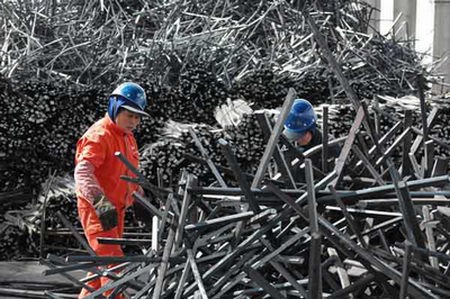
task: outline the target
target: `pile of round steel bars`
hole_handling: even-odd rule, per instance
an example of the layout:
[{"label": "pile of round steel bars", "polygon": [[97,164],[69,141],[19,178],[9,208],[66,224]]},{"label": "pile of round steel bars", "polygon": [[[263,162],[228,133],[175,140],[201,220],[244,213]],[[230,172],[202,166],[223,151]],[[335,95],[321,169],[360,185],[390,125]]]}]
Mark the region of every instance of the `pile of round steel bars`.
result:
[{"label": "pile of round steel bars", "polygon": [[93,1],[86,3],[66,0],[51,2],[41,0],[26,4],[14,1],[0,3],[0,27],[5,34],[1,39],[0,82],[0,112],[7,117],[0,119],[0,192],[23,190],[36,193],[50,172],[56,169],[61,175],[73,168],[74,144],[88,126],[104,114],[108,95],[117,83],[127,80],[133,80],[142,84],[152,102],[148,110],[152,116],[144,122],[137,135],[140,146],[159,140],[159,130],[169,119],[186,123],[204,123],[215,126],[214,109],[228,100],[241,99],[253,104],[256,109],[279,107],[289,88],[295,88],[299,96],[310,99],[314,104],[346,102],[345,92],[321,56],[317,42],[312,35],[311,27],[305,20],[303,10],[307,11],[326,36],[326,42],[358,96],[371,99],[378,94],[397,97],[417,92],[416,75],[423,72],[428,80],[433,77],[420,63],[421,59],[400,36],[390,40],[376,32],[368,33],[372,7],[359,1],[344,0],[327,3],[320,1],[305,1],[304,6],[294,1],[267,3],[263,1],[248,1],[245,6],[239,1],[193,3],[154,1],[151,5],[142,0],[124,1]]}]

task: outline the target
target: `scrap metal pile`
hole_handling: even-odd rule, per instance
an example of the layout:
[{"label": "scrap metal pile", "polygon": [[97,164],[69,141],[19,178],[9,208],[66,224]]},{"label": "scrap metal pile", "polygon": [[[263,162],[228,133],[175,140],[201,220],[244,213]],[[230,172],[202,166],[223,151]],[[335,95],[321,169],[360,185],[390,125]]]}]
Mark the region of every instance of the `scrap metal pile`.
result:
[{"label": "scrap metal pile", "polygon": [[[358,1],[309,1],[303,6],[295,1],[247,1],[245,6],[239,1],[170,2],[123,1],[55,2],[52,7],[35,0],[31,5],[9,1],[0,4],[2,14],[10,16],[0,24],[8,33],[3,41],[0,84],[1,113],[8,116],[0,120],[0,187],[1,213],[0,236],[9,240],[2,258],[51,254],[40,262],[49,266],[46,275],[62,274],[74,284],[66,296],[77,293],[86,281],[73,278],[70,271],[79,269],[110,277],[111,284],[91,294],[93,298],[109,288],[139,298],[288,298],[315,297],[444,298],[450,296],[448,275],[450,223],[448,205],[448,106],[444,99],[427,98],[425,81],[433,78],[420,63],[419,55],[406,45],[368,31],[371,7]],[[52,177],[72,172],[75,141],[85,129],[105,112],[107,95],[114,83],[130,79],[142,83],[153,102],[148,111],[151,115],[136,134],[142,155],[140,181],[149,198],[136,198],[148,211],[147,223],[130,221],[123,239],[104,239],[100,241],[133,247],[124,258],[97,257],[86,244],[77,221],[73,194],[50,193]],[[295,96],[293,92],[315,104],[324,132],[334,135],[342,153],[332,164],[312,165],[307,158],[317,152],[326,156],[327,143],[300,155],[293,165],[284,161],[285,150],[294,151],[280,134],[287,111]],[[217,108],[237,101],[247,103],[254,111],[239,116],[233,125],[221,126],[217,119]],[[61,289],[47,287],[32,296],[60,298]],[[294,183],[290,170],[300,167],[306,181]],[[110,263],[117,265],[113,272],[103,267]]]},{"label": "scrap metal pile", "polygon": [[[292,165],[287,165],[278,143],[283,123],[295,96],[292,90],[288,95],[276,123],[264,130],[268,141],[256,172],[249,175],[240,170],[233,147],[225,139],[219,138],[216,143],[227,162],[227,167],[218,169],[200,143],[195,143],[201,154],[198,159],[206,164],[215,182],[209,186],[199,186],[198,178],[185,170],[174,190],[158,187],[147,181],[143,175],[133,168],[149,197],[134,196],[154,218],[148,238],[101,239],[101,242],[142,246],[142,254],[122,257],[97,257],[90,249],[80,234],[75,233],[89,255],[72,254],[63,259],[51,254],[46,262],[51,266],[46,275],[62,274],[70,278],[70,271],[77,269],[95,271],[90,279],[103,275],[110,277],[112,282],[92,293],[89,298],[95,298],[108,290],[123,291],[135,298],[316,298],[324,296],[335,298],[351,297],[406,298],[441,298],[449,296],[447,269],[450,257],[447,253],[450,233],[448,199],[450,192],[441,187],[449,184],[448,159],[432,155],[432,140],[425,135],[413,133],[410,113],[399,123],[404,133],[393,141],[392,131],[380,136],[372,130],[373,118],[365,111],[363,103],[359,102],[355,121],[346,138],[340,139],[342,149],[334,168],[327,171],[322,168],[330,165],[313,166],[309,158],[317,150],[324,152],[325,143],[298,156],[300,167],[304,168],[306,182],[293,184],[289,175]],[[372,182],[375,186],[352,190],[343,190],[344,163],[348,167],[360,170],[360,184]],[[402,147],[402,163],[399,171],[392,162],[393,147]],[[425,163],[419,166],[416,161],[420,147],[425,151]],[[268,170],[272,157],[279,172],[269,175]],[[234,177],[237,186],[233,187],[224,178],[226,174]],[[109,263],[116,264],[113,271],[101,267]],[[430,123],[436,114],[424,111]],[[88,280],[73,280],[79,287]],[[370,146],[367,152],[360,151],[362,146]],[[363,141],[367,134],[373,143]],[[191,128],[192,139],[199,140]],[[64,221],[68,228],[75,232],[74,228]],[[386,147],[390,140],[393,146]]]}]

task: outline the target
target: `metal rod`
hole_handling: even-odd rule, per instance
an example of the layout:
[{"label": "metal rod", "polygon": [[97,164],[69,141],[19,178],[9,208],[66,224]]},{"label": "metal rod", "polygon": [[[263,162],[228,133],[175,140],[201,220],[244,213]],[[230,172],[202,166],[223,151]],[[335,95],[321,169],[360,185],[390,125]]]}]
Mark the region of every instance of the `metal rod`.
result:
[{"label": "metal rod", "polygon": [[352,148],[354,150],[353,151],[364,165],[369,172],[379,185],[384,185],[386,184],[380,175],[374,167],[370,162],[369,160],[362,152],[356,144],[354,144]]},{"label": "metal rod", "polygon": [[364,248],[367,248],[368,246],[367,242],[364,239],[352,216],[351,216],[346,207],[337,193],[333,186],[330,186],[330,190],[335,197],[336,200],[339,205],[340,208],[350,227],[350,228],[357,237],[359,242],[361,243]]},{"label": "metal rod", "polygon": [[[401,176],[404,177],[411,174],[412,174],[412,166],[408,154],[410,152],[412,139],[412,135],[410,132],[403,140],[402,149],[403,155],[402,153]],[[405,110],[404,121],[403,129],[410,128],[412,125],[412,110]]]},{"label": "metal rod", "polygon": [[253,212],[257,213],[261,210],[257,202],[254,197],[249,184],[245,177],[243,176],[238,164],[236,158],[232,152],[231,148],[227,141],[221,138],[217,141],[230,167],[233,171],[236,179],[238,181],[239,185],[247,200]]},{"label": "metal rod", "polygon": [[[158,268],[156,282],[152,297],[153,299],[157,299],[161,298],[164,280],[165,278],[166,271],[168,267],[170,254],[172,250],[172,248],[174,244],[175,235],[175,231],[171,226],[169,229],[169,233],[167,238],[162,257],[162,261]],[[151,267],[147,266],[149,271]]]},{"label": "metal rod", "polygon": [[358,111],[354,121],[350,129],[350,131],[339,156],[337,159],[336,164],[334,169],[337,174],[337,178],[334,179],[331,184],[335,187],[340,181],[343,175],[343,169],[351,148],[355,139],[357,132],[361,125],[364,118],[364,111],[361,106]]},{"label": "metal rod", "polygon": [[[277,143],[274,150],[273,156],[278,167],[281,173],[288,182],[290,186],[296,189],[296,185],[289,166],[281,152],[281,151]],[[263,138],[266,143],[269,141],[272,131],[271,125],[266,113],[264,112],[257,112],[255,114],[258,122],[263,132]]]},{"label": "metal rod", "polygon": [[[156,257],[143,255],[125,256],[83,256],[71,255],[66,258],[67,262],[88,262],[109,264],[124,263],[124,262],[135,263],[140,263],[144,262],[149,263],[159,263],[163,261],[163,257]],[[186,261],[186,258],[180,257],[168,257],[169,261],[175,263],[182,263]]]},{"label": "metal rod", "polygon": [[421,118],[422,122],[423,140],[422,139],[423,148],[425,149],[426,142],[428,141],[428,133],[427,114],[424,90],[426,88],[426,84],[425,79],[421,73],[417,77],[417,81],[419,96],[420,104]]},{"label": "metal rod", "polygon": [[95,256],[96,254],[90,246],[86,241],[78,232],[70,222],[62,215],[61,211],[57,211],[56,215],[71,232],[72,234],[83,247],[83,248],[87,250],[87,251],[90,255]]},{"label": "metal rod", "polygon": [[354,282],[350,285],[340,290],[338,290],[329,296],[330,299],[347,298],[347,294],[351,294],[353,292],[357,291],[363,287],[364,286],[374,281],[375,277],[374,275],[369,273],[369,274],[365,275],[358,280]]},{"label": "metal rod", "polygon": [[201,143],[201,142],[198,137],[195,133],[191,126],[188,130],[201,154],[206,161],[207,164],[215,177],[219,183],[221,187],[227,187],[227,185],[219,172],[209,156],[206,150]]},{"label": "metal rod", "polygon": [[[388,142],[402,127],[402,123],[403,122],[399,121],[384,135],[379,139],[379,145],[382,146]],[[372,160],[371,157],[375,153],[377,149],[376,144],[369,149],[367,156],[368,156],[370,160]],[[356,166],[358,167],[362,165],[362,161],[359,161]]]},{"label": "metal rod", "polygon": [[400,294],[399,298],[403,299],[406,298],[407,294],[408,283],[408,279],[410,272],[411,251],[411,246],[408,241],[406,246],[403,261],[403,263],[402,278],[400,286]]},{"label": "metal rod", "polygon": [[[94,291],[94,289],[88,285],[80,281],[71,275],[67,273],[58,273],[76,285],[82,287],[80,288],[84,288],[90,292]],[[39,263],[43,264],[52,269],[56,269],[57,267],[48,261],[44,259],[40,259],[39,262]]]},{"label": "metal rod", "polygon": [[[414,141],[412,146],[411,148],[411,152],[414,154],[416,154],[417,150],[419,149],[420,145],[424,143],[424,139],[423,130],[420,130],[421,134],[418,135]],[[435,106],[429,114],[426,120],[426,127],[431,127],[436,118],[437,115],[439,111],[438,107]],[[416,131],[413,127],[413,132],[414,130],[417,134],[419,132]]]},{"label": "metal rod", "polygon": [[[436,251],[436,241],[433,235],[433,228],[431,227],[432,215],[429,210],[428,206],[422,206],[422,211],[425,229],[425,232],[427,240],[428,249],[431,251]],[[439,266],[437,258],[433,257],[429,258],[431,266],[439,270]]]},{"label": "metal rod", "polygon": [[320,264],[321,250],[321,235],[318,228],[317,211],[317,205],[315,197],[312,163],[310,159],[305,159],[305,175],[307,186],[308,210],[309,223],[311,235],[310,252],[309,264],[308,279],[308,298],[322,298],[322,276]]},{"label": "metal rod", "polygon": [[180,248],[182,242],[184,231],[185,224],[187,221],[186,217],[187,218],[189,206],[190,205],[191,195],[187,192],[187,188],[191,186],[196,185],[196,181],[197,181],[195,176],[189,173],[187,173],[187,178],[183,196],[182,204],[180,214],[178,219],[178,223],[176,229],[175,240],[172,251],[176,251],[179,247]]},{"label": "metal rod", "polygon": [[206,230],[212,227],[222,226],[231,222],[235,222],[248,219],[255,215],[254,214],[253,212],[244,212],[236,214],[220,217],[193,224],[189,224],[184,227],[184,228],[187,232],[195,230]]},{"label": "metal rod", "polygon": [[289,113],[296,94],[294,89],[290,88],[286,97],[283,104],[280,114],[274,127],[272,133],[266,146],[262,157],[253,181],[251,185],[252,188],[260,187],[259,186],[262,180],[266,171],[267,167],[278,140],[278,138],[283,128],[286,119]]},{"label": "metal rod", "polygon": [[193,250],[190,248],[188,248],[187,251],[188,260],[196,282],[201,295],[201,299],[208,299],[208,297],[201,276],[197,265],[195,261]]},{"label": "metal rod", "polygon": [[325,173],[329,172],[328,171],[328,113],[329,109],[328,105],[323,105],[322,108],[322,149],[323,147],[322,154],[322,171]]},{"label": "metal rod", "polygon": [[244,266],[244,270],[251,279],[253,281],[258,285],[264,289],[271,297],[272,298],[281,299],[286,298],[263,277],[260,273],[249,266]]},{"label": "metal rod", "polygon": [[153,264],[149,264],[139,270],[137,270],[133,273],[129,273],[128,275],[124,276],[113,282],[108,283],[85,297],[87,299],[91,299],[98,298],[98,296],[109,290],[113,289],[122,285],[125,283],[129,282],[139,276],[145,273],[148,273],[150,269],[154,268],[156,266]]},{"label": "metal rod", "polygon": [[448,173],[448,167],[450,159],[450,157],[435,157],[434,161],[435,160],[430,176],[433,177],[439,176]]},{"label": "metal rod", "polygon": [[418,224],[416,214],[415,214],[408,188],[408,187],[404,181],[399,181],[398,184],[395,180],[394,183],[396,186],[396,190],[399,200],[399,206],[404,218],[404,222],[407,234],[409,239],[412,244],[422,247],[424,247],[424,239],[422,233]]},{"label": "metal rod", "polygon": [[411,128],[406,128],[404,132],[399,136],[396,139],[392,144],[379,158],[376,162],[376,165],[374,166],[378,167],[382,165],[385,161],[394,151],[398,146],[401,142],[402,143],[405,138],[410,134]]},{"label": "metal rod", "polygon": [[45,188],[44,197],[42,205],[42,213],[40,229],[39,250],[39,258],[43,258],[44,254],[46,230],[46,213],[48,197],[50,189],[56,174],[56,169],[51,176]]},{"label": "metal rod", "polygon": [[424,177],[429,177],[431,174],[432,169],[434,160],[434,144],[433,140],[427,140],[424,144],[424,149],[425,153],[424,157],[425,161],[424,166],[425,164]]}]

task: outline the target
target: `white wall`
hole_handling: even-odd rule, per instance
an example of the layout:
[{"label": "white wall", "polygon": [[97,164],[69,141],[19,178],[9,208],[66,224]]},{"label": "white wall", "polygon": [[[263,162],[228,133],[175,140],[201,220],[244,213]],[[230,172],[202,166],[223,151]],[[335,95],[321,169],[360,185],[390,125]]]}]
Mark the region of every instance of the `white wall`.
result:
[{"label": "white wall", "polygon": [[387,35],[389,32],[391,30],[394,18],[394,9],[393,11],[394,0],[381,0],[380,3],[380,10],[381,8],[380,17],[380,33],[383,35]]},{"label": "white wall", "polygon": [[432,60],[433,47],[434,33],[434,0],[418,0],[417,3],[416,43],[416,50],[421,53],[429,54],[425,58],[424,63],[430,63]]}]

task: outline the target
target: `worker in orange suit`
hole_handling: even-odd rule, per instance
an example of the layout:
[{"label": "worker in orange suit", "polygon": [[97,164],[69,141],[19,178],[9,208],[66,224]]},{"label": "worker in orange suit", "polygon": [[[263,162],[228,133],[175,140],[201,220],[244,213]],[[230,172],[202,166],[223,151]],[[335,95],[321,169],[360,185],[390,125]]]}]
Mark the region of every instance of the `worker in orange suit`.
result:
[{"label": "worker in orange suit", "polygon": [[[97,241],[97,237],[122,238],[124,227],[125,210],[133,203],[132,193],[136,191],[143,194],[143,190],[138,185],[119,179],[123,175],[135,177],[128,169],[114,154],[119,151],[131,162],[134,167],[138,168],[139,156],[138,147],[132,131],[139,125],[142,116],[149,116],[145,111],[147,103],[146,95],[144,89],[136,83],[127,82],[118,86],[109,97],[108,111],[104,117],[93,124],[78,141],[76,146],[75,169],[74,173],[77,199],[78,214],[88,243],[98,256],[124,256],[120,245],[101,244]],[[106,276],[86,283],[94,290],[98,289],[110,281]],[[83,288],[78,298],[85,298],[90,292]],[[123,295],[118,295],[114,298],[123,298]],[[103,295],[111,294],[111,290]]]}]

